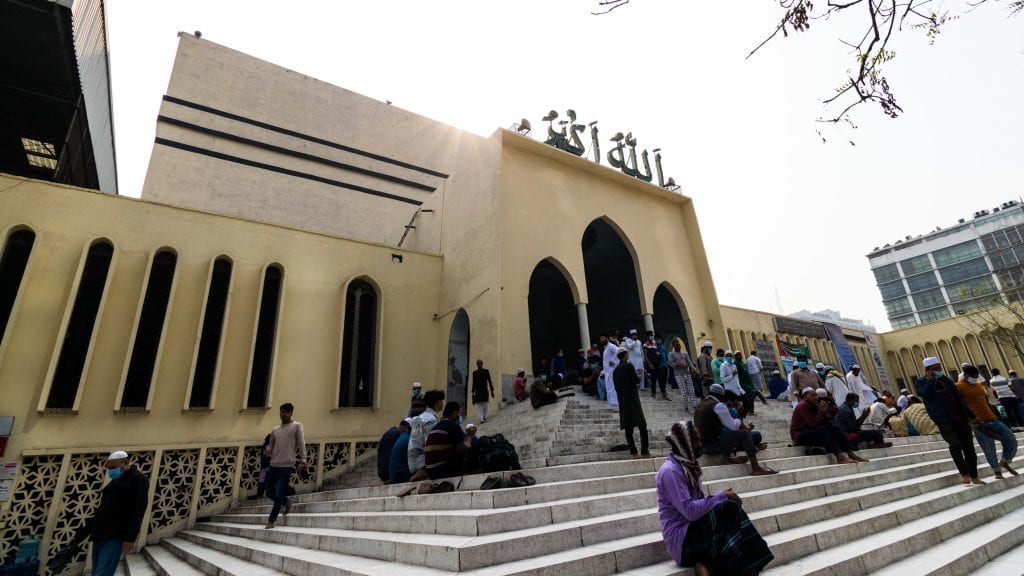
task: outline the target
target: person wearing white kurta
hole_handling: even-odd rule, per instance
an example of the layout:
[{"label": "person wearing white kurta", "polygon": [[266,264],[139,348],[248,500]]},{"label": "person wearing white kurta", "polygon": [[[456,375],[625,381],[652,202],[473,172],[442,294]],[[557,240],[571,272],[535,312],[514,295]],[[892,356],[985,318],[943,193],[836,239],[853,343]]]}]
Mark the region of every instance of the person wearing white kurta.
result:
[{"label": "person wearing white kurta", "polygon": [[733,362],[733,352],[730,350],[725,353],[726,361],[721,364],[720,369],[720,377],[725,389],[732,392],[738,396],[742,397],[745,393],[740,383],[738,376],[738,369]]},{"label": "person wearing white kurta", "polygon": [[644,360],[642,344],[637,337],[636,330],[630,330],[629,336],[624,338],[622,347],[629,352],[629,361],[636,371],[640,381],[640,390],[645,390],[644,365]]},{"label": "person wearing white kurta", "polygon": [[834,370],[829,372],[828,376],[825,382],[825,388],[832,396],[835,402],[840,405],[844,402],[847,395],[850,391],[846,383],[837,371]]},{"label": "person wearing white kurta", "polygon": [[611,407],[617,411],[619,406],[617,394],[614,386],[613,373],[619,362],[617,358],[619,347],[608,340],[603,351],[603,364],[602,368],[605,379],[605,384],[608,402]]},{"label": "person wearing white kurta", "polygon": [[862,407],[868,407],[872,405],[877,398],[877,396],[871,388],[862,374],[859,365],[854,365],[846,375],[847,386],[850,392],[858,394],[860,398],[859,405]]}]

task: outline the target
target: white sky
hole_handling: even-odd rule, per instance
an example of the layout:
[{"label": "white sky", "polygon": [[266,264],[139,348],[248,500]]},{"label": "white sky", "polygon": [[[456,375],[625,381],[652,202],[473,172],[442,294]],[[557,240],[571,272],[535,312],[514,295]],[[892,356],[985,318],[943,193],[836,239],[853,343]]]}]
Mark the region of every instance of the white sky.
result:
[{"label": "white sky", "polygon": [[665,168],[695,201],[720,303],[777,312],[832,308],[886,330],[889,326],[865,254],[876,246],[952,224],[975,211],[1020,197],[1024,108],[1024,17],[1008,19],[1004,3],[990,3],[947,26],[932,47],[921,30],[898,34],[891,46],[898,54],[886,71],[904,115],[893,121],[869,106],[855,110],[856,130],[813,122],[823,113],[819,100],[830,95],[853,60],[838,39],[856,36],[844,21],[815,21],[809,33],[777,39],[748,61],[744,56],[769,33],[781,14],[775,1],[716,2],[636,0],[606,16],[591,16],[592,0],[292,1],[177,0],[172,2],[107,1],[120,194],[139,196],[152,147],[157,112],[171,72],[178,32],[199,30],[209,40],[483,136],[525,117],[542,133],[546,111],[574,108],[584,123],[599,119],[602,138],[632,130],[640,148],[662,148]]}]

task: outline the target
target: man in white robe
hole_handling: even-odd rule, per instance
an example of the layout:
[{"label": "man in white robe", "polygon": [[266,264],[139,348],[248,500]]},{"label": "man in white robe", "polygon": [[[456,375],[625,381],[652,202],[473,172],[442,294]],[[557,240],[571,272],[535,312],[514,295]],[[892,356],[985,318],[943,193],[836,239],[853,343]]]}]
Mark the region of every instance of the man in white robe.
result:
[{"label": "man in white robe", "polygon": [[602,368],[608,402],[610,406],[613,410],[618,411],[619,405],[613,379],[613,373],[619,362],[617,356],[619,347],[606,338],[602,336],[604,343]]},{"label": "man in white robe", "polygon": [[859,405],[862,407],[870,407],[878,397],[868,384],[862,373],[859,365],[854,365],[846,375],[846,382],[849,392],[858,394],[860,398]]},{"label": "man in white robe", "polygon": [[629,352],[629,361],[636,371],[640,382],[640,390],[645,390],[645,384],[644,355],[641,341],[638,338],[638,333],[636,329],[631,329],[628,336],[624,339],[622,347]]},{"label": "man in white robe", "polygon": [[840,405],[844,402],[847,395],[850,391],[846,382],[838,371],[834,369],[828,372],[825,382],[825,388],[832,396],[835,401]]}]

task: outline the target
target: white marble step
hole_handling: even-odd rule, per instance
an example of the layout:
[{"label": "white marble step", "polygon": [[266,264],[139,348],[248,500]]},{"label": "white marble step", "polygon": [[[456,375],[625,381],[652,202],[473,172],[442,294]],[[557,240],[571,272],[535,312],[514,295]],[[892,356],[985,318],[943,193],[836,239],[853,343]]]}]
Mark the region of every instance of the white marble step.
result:
[{"label": "white marble step", "polygon": [[[179,558],[173,554],[165,546],[147,546],[143,551],[143,555],[159,576],[200,576],[204,573],[184,560]],[[169,541],[166,538],[164,542]]]},{"label": "white marble step", "polygon": [[140,553],[135,553],[124,556],[122,563],[124,567],[125,573],[129,576],[154,576],[158,574],[156,570],[151,566],[144,555]]},{"label": "white marble step", "polygon": [[[941,545],[928,547],[908,558],[888,565],[874,572],[877,576],[905,576],[909,574],[924,576],[953,576],[978,575],[983,567],[1000,556],[1013,551],[1024,541],[1024,509],[1017,509],[970,531],[942,541]],[[1005,576],[1024,573],[1024,556],[1022,556],[1013,573],[1013,567],[1005,562],[988,566],[992,572]]]},{"label": "white marble step", "polygon": [[[1018,544],[1017,547],[999,556],[992,558],[987,564],[973,572],[971,576],[1024,576],[1024,548]],[[1024,527],[1015,528],[1019,534],[1024,534]]]},{"label": "white marble step", "polygon": [[[945,494],[956,501],[956,507],[942,509],[940,513],[927,515],[930,510],[926,507],[919,509],[907,508],[888,517],[875,514],[867,524],[858,525],[859,513],[807,525],[766,538],[780,565],[772,564],[762,576],[823,576],[837,574],[852,576],[872,574],[892,563],[957,535],[976,528],[1017,509],[1024,503],[1024,486],[1019,481],[1007,489],[1006,483],[994,482],[986,486],[960,487],[948,489]],[[857,537],[850,536],[854,530],[860,533]],[[940,504],[937,499],[927,504]]]},{"label": "white marble step", "polygon": [[161,546],[165,550],[201,573],[213,576],[285,576],[284,573],[272,567],[249,561],[214,549],[202,547],[181,538],[170,538],[162,541]]}]

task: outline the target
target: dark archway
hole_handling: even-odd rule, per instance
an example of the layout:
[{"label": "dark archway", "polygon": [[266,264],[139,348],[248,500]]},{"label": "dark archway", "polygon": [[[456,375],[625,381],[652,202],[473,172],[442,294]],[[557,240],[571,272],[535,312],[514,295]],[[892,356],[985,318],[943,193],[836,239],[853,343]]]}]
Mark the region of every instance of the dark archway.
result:
[{"label": "dark archway", "polygon": [[531,351],[531,365],[529,369],[538,374],[541,357],[553,358],[559,348],[564,350],[566,360],[575,358],[575,352],[580,346],[579,322],[571,286],[562,271],[549,260],[545,259],[536,265],[531,275],[529,283],[528,299]]},{"label": "dark archway", "polygon": [[588,319],[591,332],[590,340],[594,342],[599,334],[617,329],[623,337],[626,330],[634,328],[642,332],[644,327],[636,270],[632,254],[619,233],[604,219],[596,219],[588,225],[584,232],[581,243],[586,279],[588,298]]},{"label": "dark archway", "polygon": [[447,386],[446,391],[446,400],[459,402],[465,412],[467,408],[467,380],[469,376],[470,355],[470,324],[468,316],[464,309],[459,309],[454,317],[450,332],[446,373]]},{"label": "dark archway", "polygon": [[669,287],[666,283],[661,283],[655,293],[653,303],[653,320],[655,332],[665,340],[667,346],[671,346],[671,341],[677,337],[682,338],[688,352],[692,354],[695,349],[690,325],[685,305]]}]

